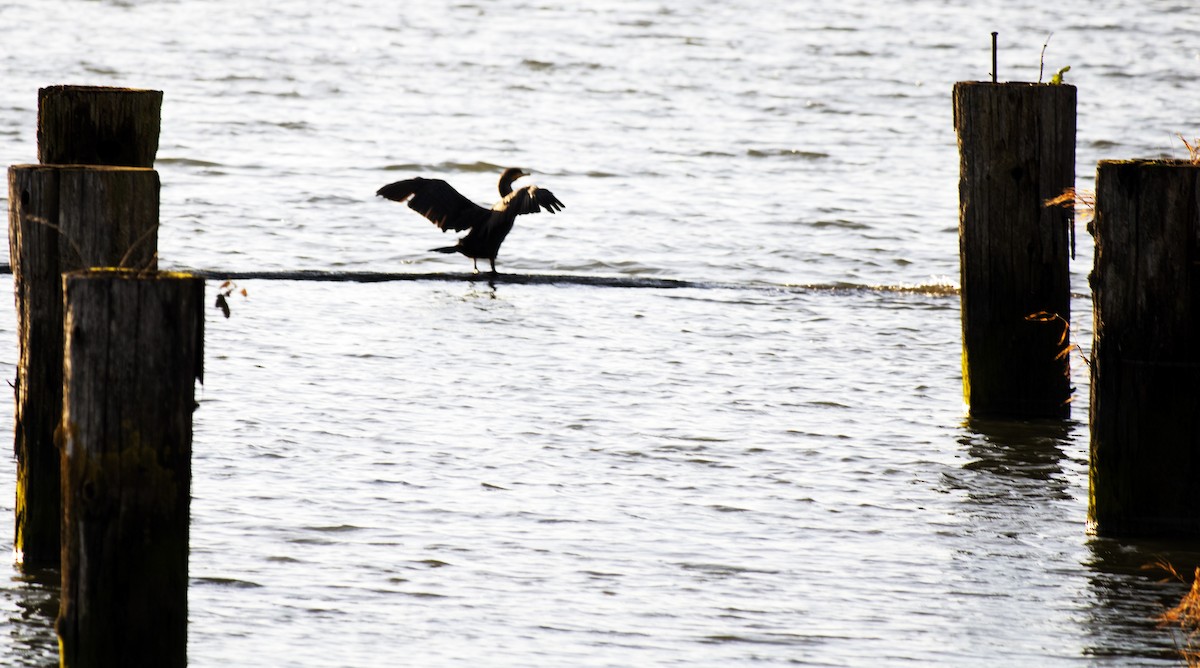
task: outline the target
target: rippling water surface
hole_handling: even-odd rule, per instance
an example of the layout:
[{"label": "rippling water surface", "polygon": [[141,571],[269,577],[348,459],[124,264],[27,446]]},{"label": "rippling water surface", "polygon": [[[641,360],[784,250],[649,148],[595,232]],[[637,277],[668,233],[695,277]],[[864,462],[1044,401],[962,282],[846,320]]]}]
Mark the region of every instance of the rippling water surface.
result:
[{"label": "rippling water surface", "polygon": [[[464,272],[467,260],[426,252],[449,239],[406,208],[372,196],[380,185],[416,174],[446,178],[475,200],[492,201],[500,167],[523,166],[568,205],[563,213],[522,218],[499,256],[501,271],[690,279],[714,288],[636,289],[450,281],[367,284],[244,280],[230,320],[208,313],[207,366],[195,427],[189,649],[193,666],[1175,665],[1176,638],[1153,621],[1184,589],[1141,567],[1162,557],[1186,572],[1200,559],[1190,546],[1106,541],[1087,534],[1087,374],[1077,367],[1074,419],[1049,425],[968,421],[962,404],[957,276],[957,157],[950,113],[952,83],[990,77],[990,31],[1000,32],[1000,78],[1035,81],[1046,36],[1046,77],[1066,64],[1079,91],[1078,187],[1091,188],[1096,159],[1187,155],[1175,133],[1196,136],[1200,12],[1183,0],[917,2],[501,2],[20,0],[1,5],[0,155],[10,164],[34,162],[37,87],[65,83],[151,87],[165,92],[158,166],[162,179],[161,265],[231,271],[291,269]],[[6,665],[54,664],[55,575],[13,570],[0,587],[0,652]],[[1079,225],[1074,339],[1090,346],[1090,239]],[[0,311],[0,362],[11,378],[17,354],[12,311]],[[0,464],[0,510],[12,513],[14,461]],[[0,401],[0,421],[11,429],[11,403]]]}]

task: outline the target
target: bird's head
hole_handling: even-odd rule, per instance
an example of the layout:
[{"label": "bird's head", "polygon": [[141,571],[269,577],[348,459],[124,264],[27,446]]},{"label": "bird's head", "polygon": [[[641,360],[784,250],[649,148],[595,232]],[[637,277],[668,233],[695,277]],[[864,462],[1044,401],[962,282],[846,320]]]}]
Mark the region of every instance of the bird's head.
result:
[{"label": "bird's head", "polygon": [[509,195],[512,191],[512,184],[516,179],[530,175],[519,168],[510,167],[503,172],[499,180],[499,191],[502,197]]},{"label": "bird's head", "polygon": [[506,169],[505,169],[501,176],[500,181],[510,183],[522,177],[529,176],[529,173],[519,168],[511,167]]}]

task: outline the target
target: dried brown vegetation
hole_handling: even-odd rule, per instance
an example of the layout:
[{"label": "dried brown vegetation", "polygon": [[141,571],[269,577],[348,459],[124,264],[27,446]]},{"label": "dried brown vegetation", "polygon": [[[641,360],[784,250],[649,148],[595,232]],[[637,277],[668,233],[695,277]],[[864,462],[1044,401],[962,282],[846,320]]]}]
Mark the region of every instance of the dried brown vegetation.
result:
[{"label": "dried brown vegetation", "polygon": [[[1160,615],[1158,619],[1160,626],[1178,628],[1183,644],[1177,648],[1186,665],[1193,668],[1200,668],[1200,567],[1196,567],[1189,590],[1177,605]],[[1177,580],[1186,584],[1186,579],[1170,564],[1164,561],[1160,561],[1154,564],[1146,566],[1147,569],[1161,569]]]},{"label": "dried brown vegetation", "polygon": [[1090,361],[1079,345],[1071,341],[1070,323],[1061,315],[1046,311],[1041,311],[1025,316],[1026,320],[1046,323],[1057,322],[1061,324],[1062,330],[1058,343],[1062,347],[1054,359],[1061,359],[1077,351],[1084,364],[1090,366]]},{"label": "dried brown vegetation", "polygon": [[1085,220],[1089,219],[1094,215],[1095,207],[1095,193],[1091,191],[1081,190],[1072,187],[1065,190],[1056,197],[1045,200],[1043,204],[1048,207],[1055,206],[1074,209],[1077,216]]},{"label": "dried brown vegetation", "polygon": [[248,293],[246,289],[238,289],[237,285],[232,281],[226,280],[219,286],[217,297],[214,306],[221,311],[225,318],[229,318],[231,314],[231,309],[228,303],[228,300],[234,292],[239,292],[244,299],[248,298]]},{"label": "dried brown vegetation", "polygon": [[1181,134],[1176,134],[1189,152],[1189,162],[1194,165],[1200,165],[1200,138],[1195,138],[1190,142]]}]

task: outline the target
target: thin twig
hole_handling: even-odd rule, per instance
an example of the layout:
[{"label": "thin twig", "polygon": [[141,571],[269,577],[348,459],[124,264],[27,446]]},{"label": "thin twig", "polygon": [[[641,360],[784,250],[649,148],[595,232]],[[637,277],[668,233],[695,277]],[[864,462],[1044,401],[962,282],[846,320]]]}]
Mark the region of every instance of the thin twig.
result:
[{"label": "thin twig", "polygon": [[[134,250],[153,234],[157,231],[158,225],[157,222],[136,239],[125,252],[117,266],[124,269],[126,264]],[[141,270],[149,269],[149,264]],[[156,252],[153,257],[156,257]]]},{"label": "thin twig", "polygon": [[76,254],[78,261],[82,264],[86,263],[84,256],[81,249],[71,237],[58,225],[41,216],[33,215],[26,215],[27,219],[37,224],[43,225],[57,232],[62,239],[66,240]]},{"label": "thin twig", "polygon": [[1044,71],[1045,53],[1047,49],[1049,41],[1054,33],[1052,32],[1048,34],[1048,35],[1042,47],[1039,68],[1039,74],[1038,83],[1041,84],[1042,82]]}]

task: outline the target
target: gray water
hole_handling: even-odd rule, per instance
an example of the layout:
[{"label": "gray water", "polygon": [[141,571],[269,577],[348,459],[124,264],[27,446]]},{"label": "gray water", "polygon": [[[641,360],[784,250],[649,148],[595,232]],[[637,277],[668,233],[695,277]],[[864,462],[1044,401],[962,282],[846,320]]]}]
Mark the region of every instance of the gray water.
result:
[{"label": "gray water", "polygon": [[[1163,558],[1187,574],[1200,559],[1196,546],[1098,539],[1087,532],[1087,370],[1076,358],[1072,420],[1039,424],[968,421],[962,400],[957,282],[957,150],[949,112],[952,83],[990,77],[990,31],[1000,32],[1000,79],[1036,81],[1046,36],[1045,79],[1064,65],[1079,91],[1078,188],[1092,188],[1096,159],[1188,155],[1175,133],[1196,137],[1200,10],[1184,0],[823,2],[504,2],[19,0],[0,5],[5,86],[0,87],[0,154],[9,165],[35,161],[36,89],[63,82],[163,89],[161,266],[222,271],[299,269],[458,273],[470,268],[465,258],[427,253],[450,239],[405,207],[373,197],[379,185],[414,175],[444,177],[475,201],[491,202],[500,167],[523,166],[568,206],[562,213],[522,218],[498,258],[504,273],[679,278],[714,286],[656,290],[429,280],[372,284],[240,280],[231,318],[208,312],[206,373],[195,418],[189,652],[193,666],[1176,665],[1177,638],[1154,621],[1186,588],[1143,566]],[[55,574],[24,574],[14,566],[0,585],[0,654],[7,665],[54,665]],[[1089,349],[1091,239],[1079,222],[1072,340]],[[0,310],[0,364],[11,379],[17,354],[12,310]],[[0,512],[12,515],[14,463],[0,457]],[[12,430],[11,402],[0,403],[0,433]]]}]

